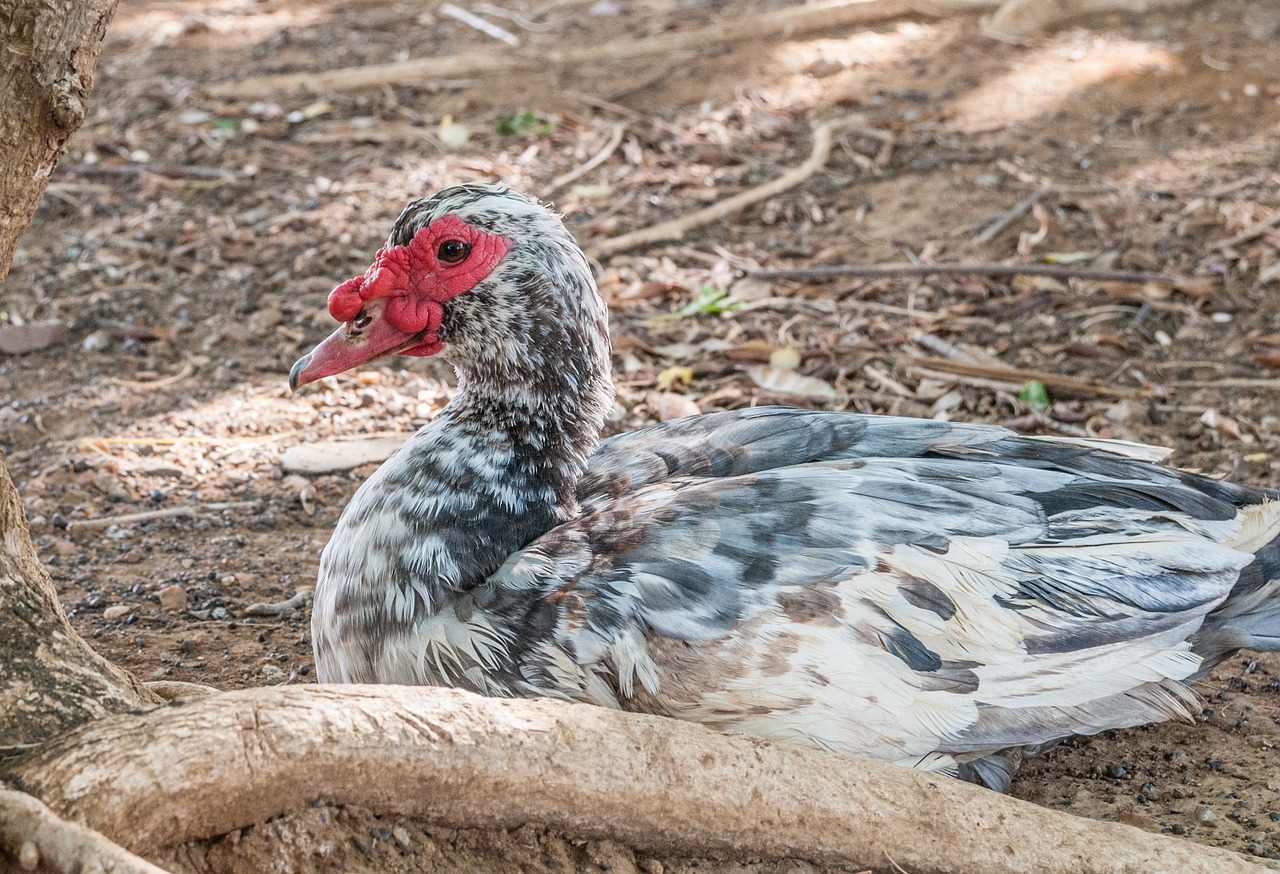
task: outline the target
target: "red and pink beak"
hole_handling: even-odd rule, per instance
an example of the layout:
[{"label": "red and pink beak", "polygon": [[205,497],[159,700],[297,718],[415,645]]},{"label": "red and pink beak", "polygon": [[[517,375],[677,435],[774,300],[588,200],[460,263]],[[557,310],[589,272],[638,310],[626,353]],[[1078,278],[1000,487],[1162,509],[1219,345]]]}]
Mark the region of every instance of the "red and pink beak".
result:
[{"label": "red and pink beak", "polygon": [[[438,335],[444,316],[444,303],[476,287],[506,255],[512,246],[510,239],[478,230],[455,216],[446,216],[421,229],[407,245],[382,247],[364,275],[340,283],[329,295],[328,312],[343,325],[291,368],[290,383],[292,390],[321,378],[341,373],[387,355],[430,356],[444,348]],[[464,259],[446,263],[439,259],[436,248],[440,240],[457,240],[468,245]]]},{"label": "red and pink beak", "polygon": [[334,319],[344,324],[294,365],[289,376],[292,389],[327,376],[338,374],[390,354],[423,356],[435,354],[442,346],[436,334],[443,319],[442,303],[427,294],[414,294],[410,247],[384,247],[377,254],[373,263],[363,276],[352,278],[338,285],[328,297],[328,311]]}]

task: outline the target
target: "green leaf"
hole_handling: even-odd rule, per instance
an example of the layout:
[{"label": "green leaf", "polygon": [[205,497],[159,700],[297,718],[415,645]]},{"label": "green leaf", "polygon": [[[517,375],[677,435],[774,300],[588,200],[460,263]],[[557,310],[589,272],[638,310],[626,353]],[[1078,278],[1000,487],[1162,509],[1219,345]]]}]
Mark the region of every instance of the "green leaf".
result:
[{"label": "green leaf", "polygon": [[240,125],[240,120],[235,118],[214,118],[209,121],[210,128],[215,129],[237,129]]},{"label": "green leaf", "polygon": [[743,302],[731,297],[727,290],[710,286],[702,286],[693,300],[672,314],[670,318],[682,318],[694,315],[708,313],[719,313],[738,310],[742,308]]},{"label": "green leaf", "polygon": [[1050,405],[1050,399],[1044,383],[1033,380],[1026,383],[1018,394],[1019,398],[1028,404],[1032,409],[1037,410],[1047,409]]},{"label": "green leaf", "polygon": [[533,110],[526,109],[508,118],[501,119],[496,126],[496,133],[503,136],[516,136],[531,132],[541,135],[548,135],[554,132],[555,128],[554,122],[544,120]]}]

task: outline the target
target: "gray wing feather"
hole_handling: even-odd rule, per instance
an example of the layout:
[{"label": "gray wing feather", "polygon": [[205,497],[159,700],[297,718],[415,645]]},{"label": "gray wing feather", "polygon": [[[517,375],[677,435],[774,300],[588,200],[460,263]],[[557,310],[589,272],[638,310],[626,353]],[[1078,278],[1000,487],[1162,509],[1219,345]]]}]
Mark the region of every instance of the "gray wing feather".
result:
[{"label": "gray wing feather", "polygon": [[[995,427],[765,408],[686,419],[603,442],[580,489],[583,513],[513,556],[494,578],[497,588],[522,589],[566,606],[551,634],[585,673],[606,678],[618,703],[891,758],[942,754],[940,768],[978,759],[996,750],[1184,714],[1191,699],[1180,684],[1198,666],[1185,641],[1229,592],[1250,557],[1227,543],[1237,508],[1268,498],[1263,492],[1192,477],[1090,448],[1021,438]],[[861,731],[888,699],[902,702],[871,735]],[[843,691],[824,705],[814,675]]]}]

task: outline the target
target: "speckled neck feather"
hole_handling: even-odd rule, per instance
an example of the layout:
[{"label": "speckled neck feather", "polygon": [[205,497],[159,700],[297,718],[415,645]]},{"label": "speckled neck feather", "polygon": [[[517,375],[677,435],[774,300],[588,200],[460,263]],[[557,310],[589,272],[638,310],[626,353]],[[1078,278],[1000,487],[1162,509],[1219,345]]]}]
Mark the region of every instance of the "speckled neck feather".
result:
[{"label": "speckled neck feather", "polygon": [[332,599],[338,637],[367,642],[370,659],[390,634],[407,633],[413,623],[456,606],[457,598],[473,591],[513,553],[576,512],[575,488],[598,441],[605,414],[613,400],[606,309],[598,294],[587,262],[557,216],[523,197],[498,188],[464,185],[410,205],[397,221],[387,245],[405,245],[417,230],[442,215],[458,215],[471,225],[510,238],[515,245],[497,269],[476,288],[452,301],[439,331],[444,357],[456,367],[459,388],[453,400],[363,485],[345,511],[322,560],[322,577],[347,581],[340,589],[319,592],[317,597]]}]

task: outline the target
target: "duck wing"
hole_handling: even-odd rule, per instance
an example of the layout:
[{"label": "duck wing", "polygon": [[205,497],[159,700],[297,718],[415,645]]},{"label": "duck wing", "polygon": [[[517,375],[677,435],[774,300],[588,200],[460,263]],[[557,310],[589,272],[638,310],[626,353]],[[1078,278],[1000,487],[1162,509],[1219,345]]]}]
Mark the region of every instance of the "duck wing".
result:
[{"label": "duck wing", "polygon": [[525,593],[553,617],[525,630],[523,667],[531,689],[944,771],[989,762],[999,750],[1185,715],[1193,699],[1182,685],[1201,665],[1188,642],[1254,559],[1240,544],[1247,508],[1265,505],[1265,493],[1197,478],[1126,458],[1124,447],[1063,444],[1018,437],[998,428],[841,414],[755,411],[680,421],[602,444],[581,494],[582,514],[516,553],[490,580],[489,592]]}]

